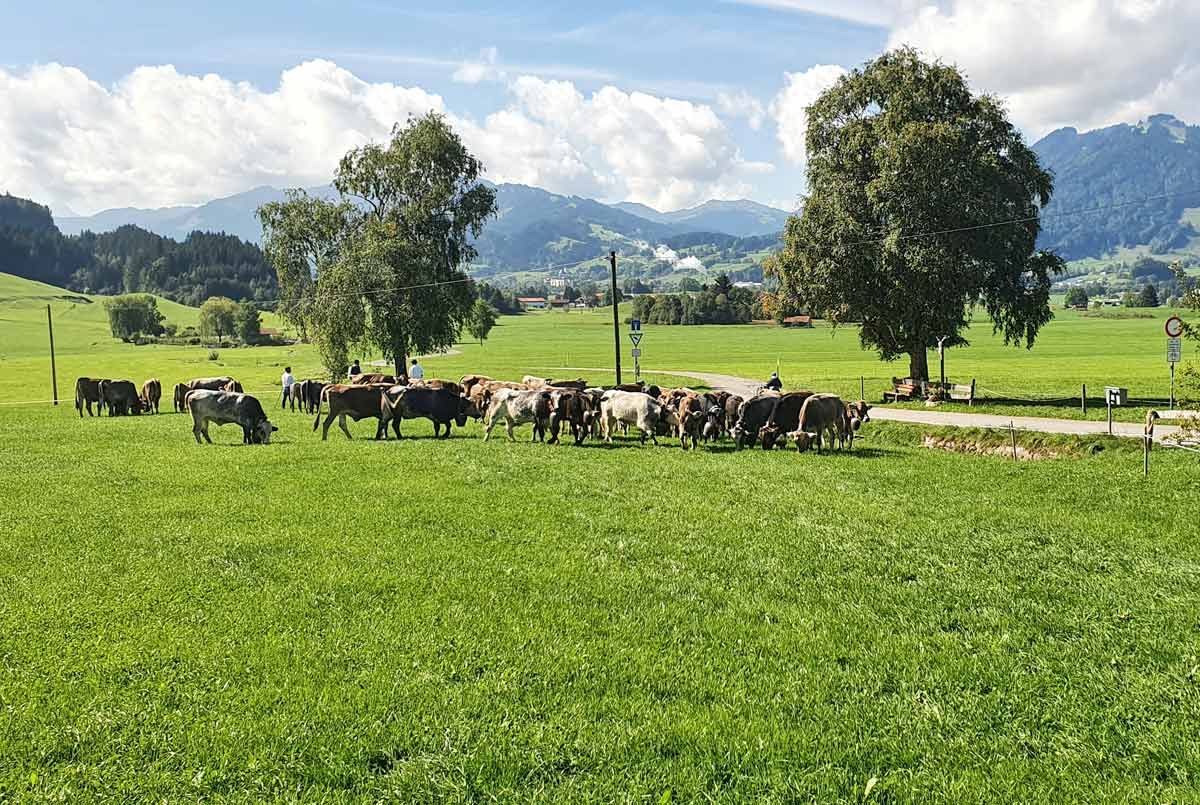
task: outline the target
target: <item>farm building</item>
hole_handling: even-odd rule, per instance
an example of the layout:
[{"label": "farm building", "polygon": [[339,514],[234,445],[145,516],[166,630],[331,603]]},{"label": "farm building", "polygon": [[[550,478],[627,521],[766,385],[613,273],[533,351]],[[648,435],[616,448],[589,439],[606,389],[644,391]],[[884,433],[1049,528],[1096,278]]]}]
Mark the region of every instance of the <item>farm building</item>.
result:
[{"label": "farm building", "polygon": [[784,318],[781,323],[783,327],[804,327],[811,328],[813,324],[811,316],[805,315],[798,315]]},{"label": "farm building", "polygon": [[548,308],[548,303],[545,297],[517,297],[517,301],[527,310],[539,310]]}]

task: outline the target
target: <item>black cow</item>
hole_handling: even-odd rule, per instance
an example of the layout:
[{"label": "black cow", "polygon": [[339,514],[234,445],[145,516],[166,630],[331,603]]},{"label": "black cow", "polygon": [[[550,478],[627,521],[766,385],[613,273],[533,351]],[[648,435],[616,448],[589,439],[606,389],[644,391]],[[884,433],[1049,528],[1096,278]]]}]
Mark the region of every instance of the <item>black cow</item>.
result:
[{"label": "black cow", "polygon": [[[435,437],[449,438],[452,422],[461,427],[465,426],[468,418],[479,418],[481,413],[476,405],[469,399],[443,388],[415,387],[396,385],[388,389],[380,397],[380,421],[375,439],[387,439],[387,427],[390,422],[397,439],[401,438],[401,419],[425,418],[433,422]],[[443,425],[446,432],[441,433]]]},{"label": "black cow", "polygon": [[130,414],[139,415],[142,411],[141,399],[137,387],[130,380],[102,380],[99,384],[101,406],[107,409],[110,416],[120,416]]},{"label": "black cow", "polygon": [[243,444],[269,444],[272,433],[278,430],[268,419],[258,398],[245,394],[211,390],[199,390],[188,393],[186,402],[193,416],[193,432],[197,443],[201,444],[201,436],[208,444],[213,443],[208,433],[209,424],[239,424],[243,430]]},{"label": "black cow", "polygon": [[780,436],[796,431],[799,427],[800,414],[806,400],[814,395],[812,391],[797,391],[781,394],[767,421],[760,430],[759,434],[762,448],[768,450],[774,447]]},{"label": "black cow", "polygon": [[92,406],[94,402],[97,406],[96,416],[102,412],[103,406],[99,388],[102,380],[86,377],[81,377],[77,379],[75,390],[75,406],[81,418],[85,407],[89,416],[93,416]]}]

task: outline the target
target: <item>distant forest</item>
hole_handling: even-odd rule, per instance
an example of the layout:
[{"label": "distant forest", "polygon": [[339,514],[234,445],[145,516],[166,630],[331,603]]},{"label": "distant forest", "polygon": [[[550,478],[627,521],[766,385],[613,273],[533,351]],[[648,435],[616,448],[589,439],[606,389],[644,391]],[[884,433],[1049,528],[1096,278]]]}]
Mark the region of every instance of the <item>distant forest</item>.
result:
[{"label": "distant forest", "polygon": [[279,297],[276,275],[258,247],[231,235],[193,232],[181,243],[129,224],[107,233],[84,232],[77,236],[62,236],[45,206],[6,194],[0,197],[0,271],[85,293],[104,294],[151,292],[194,307],[213,296],[261,302]]}]

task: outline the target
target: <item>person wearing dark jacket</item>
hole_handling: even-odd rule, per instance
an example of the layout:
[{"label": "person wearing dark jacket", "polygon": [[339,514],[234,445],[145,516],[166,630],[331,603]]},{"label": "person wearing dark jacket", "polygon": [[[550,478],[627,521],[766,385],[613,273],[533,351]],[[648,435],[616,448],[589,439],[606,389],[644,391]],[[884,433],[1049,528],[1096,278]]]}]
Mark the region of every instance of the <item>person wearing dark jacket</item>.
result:
[{"label": "person wearing dark jacket", "polygon": [[779,377],[777,372],[773,372],[769,380],[764,384],[767,389],[778,392],[782,390],[783,385],[781,380]]}]

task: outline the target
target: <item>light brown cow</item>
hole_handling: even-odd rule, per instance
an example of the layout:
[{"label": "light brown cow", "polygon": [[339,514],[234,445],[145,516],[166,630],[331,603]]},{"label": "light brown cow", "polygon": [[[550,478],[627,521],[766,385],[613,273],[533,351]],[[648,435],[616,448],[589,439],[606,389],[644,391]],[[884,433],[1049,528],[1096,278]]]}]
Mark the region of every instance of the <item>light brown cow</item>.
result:
[{"label": "light brown cow", "polygon": [[162,394],[162,389],[160,381],[155,378],[147,379],[142,385],[141,390],[141,399],[144,410],[150,412],[159,413],[159,406]]},{"label": "light brown cow", "polygon": [[314,432],[321,423],[321,409],[323,404],[328,403],[328,414],[323,424],[322,439],[326,441],[329,429],[334,419],[338,419],[339,426],[348,438],[353,438],[346,424],[347,415],[355,421],[367,418],[381,419],[382,396],[390,384],[330,384],[323,389],[313,425]]},{"label": "light brown cow", "polygon": [[174,410],[179,413],[187,412],[186,397],[190,390],[187,383],[178,383],[174,386],[173,397]]},{"label": "light brown cow", "polygon": [[677,432],[680,439],[682,449],[687,450],[689,438],[693,450],[697,448],[705,416],[705,405],[704,400],[699,394],[689,393],[677,397],[675,411],[678,419]]},{"label": "light brown cow", "polygon": [[787,435],[795,442],[798,452],[805,452],[815,442],[818,454],[826,437],[831,450],[840,433],[849,428],[846,406],[836,394],[816,394],[806,399],[801,410],[797,429]]}]

